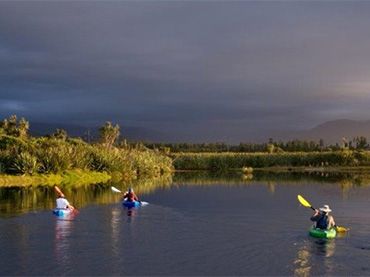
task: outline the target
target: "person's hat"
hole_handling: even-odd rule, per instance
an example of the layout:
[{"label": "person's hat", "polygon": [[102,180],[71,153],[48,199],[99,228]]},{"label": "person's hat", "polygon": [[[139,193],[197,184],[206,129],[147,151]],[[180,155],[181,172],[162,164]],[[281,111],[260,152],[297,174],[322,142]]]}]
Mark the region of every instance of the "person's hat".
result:
[{"label": "person's hat", "polygon": [[133,192],[133,190],[134,189],[130,188],[129,187],[128,192]]},{"label": "person's hat", "polygon": [[332,211],[329,206],[330,205],[325,205],[322,207],[318,209],[323,212],[328,213]]}]

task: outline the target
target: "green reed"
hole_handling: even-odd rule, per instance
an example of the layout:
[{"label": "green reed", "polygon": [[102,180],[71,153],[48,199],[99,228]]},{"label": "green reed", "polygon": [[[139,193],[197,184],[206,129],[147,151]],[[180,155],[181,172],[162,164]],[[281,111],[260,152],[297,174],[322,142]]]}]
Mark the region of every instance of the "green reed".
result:
[{"label": "green reed", "polygon": [[172,160],[160,152],[141,147],[139,148],[120,148],[112,146],[109,148],[99,143],[93,144],[89,144],[79,139],[60,139],[53,137],[26,138],[28,139],[15,138],[7,135],[0,135],[0,173],[10,175],[39,175],[62,174],[67,171],[76,170],[103,172],[107,172],[112,175],[125,179],[133,179],[143,176],[156,176],[173,171]]},{"label": "green reed", "polygon": [[324,167],[347,166],[370,166],[370,151],[360,151],[342,150],[344,151],[312,152],[294,152],[272,153],[186,153],[172,154],[174,166],[176,170],[205,170],[220,171],[232,169],[255,168],[278,167]]}]

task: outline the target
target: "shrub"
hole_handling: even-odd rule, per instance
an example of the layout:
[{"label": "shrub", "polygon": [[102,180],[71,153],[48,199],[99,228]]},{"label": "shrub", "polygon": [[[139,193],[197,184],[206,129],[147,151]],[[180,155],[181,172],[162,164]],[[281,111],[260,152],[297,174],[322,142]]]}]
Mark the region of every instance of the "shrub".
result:
[{"label": "shrub", "polygon": [[25,174],[29,174],[31,175],[38,172],[40,165],[36,157],[31,154],[27,152],[23,152],[16,156],[15,157],[12,167],[16,173]]}]

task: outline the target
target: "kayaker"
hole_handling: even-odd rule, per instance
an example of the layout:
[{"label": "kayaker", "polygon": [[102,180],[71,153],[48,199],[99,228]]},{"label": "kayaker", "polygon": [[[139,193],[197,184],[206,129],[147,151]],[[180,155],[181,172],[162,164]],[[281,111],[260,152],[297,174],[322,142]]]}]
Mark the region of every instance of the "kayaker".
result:
[{"label": "kayaker", "polygon": [[315,209],[315,212],[311,218],[311,221],[313,221],[316,223],[315,227],[324,230],[329,230],[334,227],[335,227],[335,222],[333,216],[332,216],[328,214],[332,211],[329,206],[330,205],[324,205],[324,206],[318,209]]},{"label": "kayaker", "polygon": [[123,198],[127,201],[131,202],[135,201],[139,201],[139,200],[136,194],[135,194],[133,189],[131,188],[129,188],[127,192],[124,193]]},{"label": "kayaker", "polygon": [[57,198],[56,201],[56,208],[59,209],[69,209],[73,211],[75,209],[68,201],[65,197],[63,193],[59,193]]}]

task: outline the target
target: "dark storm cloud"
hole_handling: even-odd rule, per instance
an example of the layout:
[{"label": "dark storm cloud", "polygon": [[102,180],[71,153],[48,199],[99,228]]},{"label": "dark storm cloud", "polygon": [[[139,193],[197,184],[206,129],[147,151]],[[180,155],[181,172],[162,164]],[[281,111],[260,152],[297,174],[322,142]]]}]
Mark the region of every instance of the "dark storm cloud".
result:
[{"label": "dark storm cloud", "polygon": [[187,2],[121,2],[117,1],[79,2],[33,2],[0,2],[0,116],[6,116],[13,112],[32,119],[95,125],[108,120],[148,128],[156,128],[179,134],[206,137],[217,124],[217,137],[243,136],[243,128],[255,133],[262,128],[304,128],[327,120],[345,117],[359,119],[369,119],[370,59],[368,52],[370,45],[370,3],[366,2]]}]

